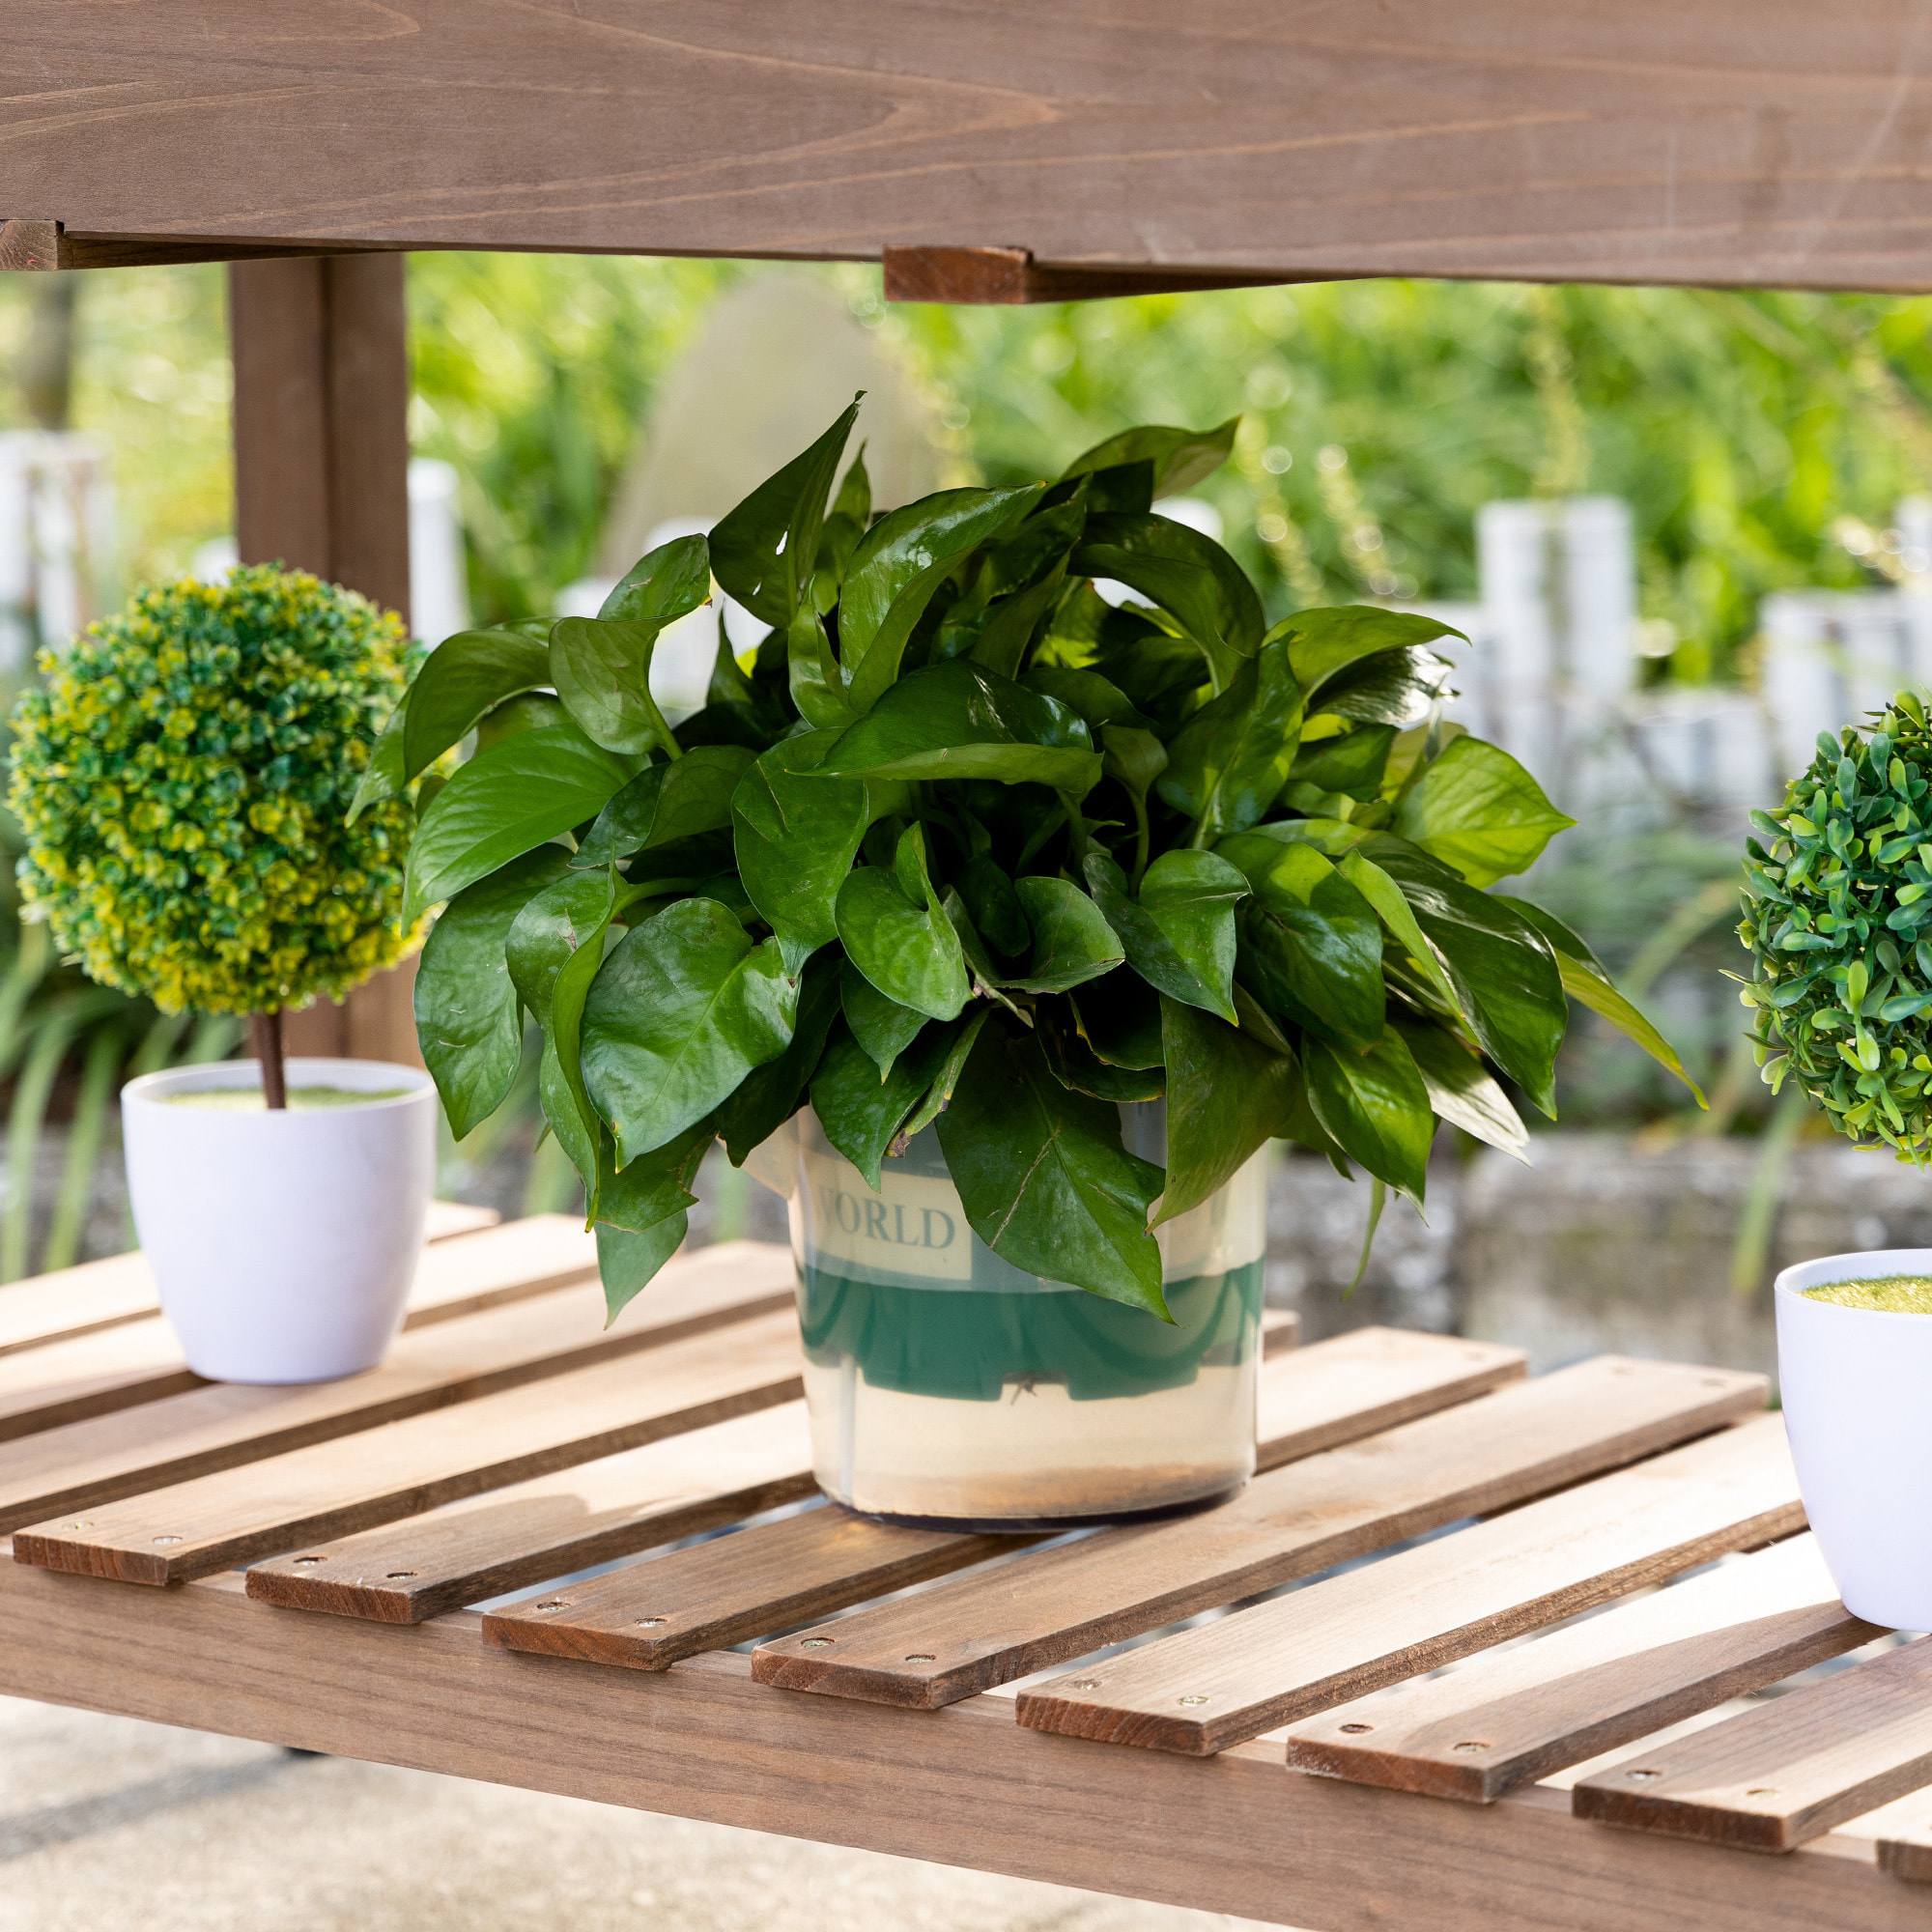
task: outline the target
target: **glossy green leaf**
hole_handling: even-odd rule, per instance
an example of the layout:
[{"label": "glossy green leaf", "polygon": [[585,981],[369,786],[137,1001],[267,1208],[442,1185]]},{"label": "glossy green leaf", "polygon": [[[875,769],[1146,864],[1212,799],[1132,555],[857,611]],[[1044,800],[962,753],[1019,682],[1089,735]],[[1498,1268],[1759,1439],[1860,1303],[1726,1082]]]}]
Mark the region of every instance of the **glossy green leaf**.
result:
[{"label": "glossy green leaf", "polygon": [[506,699],[551,684],[548,652],[542,644],[510,630],[459,631],[427,655],[404,701],[402,781],[412,780],[469,733],[486,714]]},{"label": "glossy green leaf", "polygon": [[1237,972],[1269,1009],[1345,1047],[1365,1047],[1382,1032],[1385,993],[1381,971],[1381,926],[1372,907],[1321,854],[1309,845],[1287,844],[1246,834],[1223,841],[1216,851],[1243,873],[1255,896],[1240,911]]},{"label": "glossy green leaf", "polygon": [[883,1082],[901,1052],[914,1040],[927,1023],[927,1014],[901,1005],[881,993],[848,958],[841,965],[839,980],[839,1002],[847,1026],[862,1048],[873,1062]]},{"label": "glossy green leaf", "polygon": [[612,1140],[607,1131],[602,1136],[602,1170],[597,1198],[596,1224],[634,1234],[644,1234],[697,1203],[692,1188],[704,1155],[715,1140],[714,1124],[708,1117],[655,1150],[636,1157],[620,1171],[614,1169]]},{"label": "glossy green leaf", "polygon": [[1063,704],[969,662],[955,661],[909,673],[890,688],[866,717],[844,731],[817,770],[830,777],[908,779],[989,779],[1010,783],[1036,781],[1082,797],[1099,778],[1101,762],[1084,722]]},{"label": "glossy green leaf", "polygon": [[368,809],[390,798],[401,796],[407,787],[404,773],[404,735],[407,724],[407,694],[403,702],[394,709],[373,744],[347,815],[347,823],[353,825]]},{"label": "glossy green leaf", "polygon": [[518,734],[460,766],[419,823],[410,852],[404,919],[410,924],[427,908],[448,898],[517,856],[594,819],[610,798],[637,773],[640,761],[597,747],[573,724]]},{"label": "glossy green leaf", "polygon": [[1428,1157],[1436,1123],[1424,1079],[1401,1035],[1390,1029],[1366,1052],[1335,1047],[1315,1035],[1304,1036],[1302,1062],[1307,1096],[1319,1122],[1336,1144],[1376,1177],[1421,1204],[1425,1196]]},{"label": "glossy green leaf", "polygon": [[1342,794],[1366,804],[1378,798],[1398,731],[1393,724],[1367,724],[1329,739],[1302,747],[1294,758],[1289,774],[1290,783],[1306,783],[1323,794]]},{"label": "glossy green leaf", "polygon": [[1462,872],[1471,886],[1482,887],[1531,866],[1555,834],[1577,823],[1552,805],[1531,775],[1501,749],[1471,736],[1458,737],[1424,772],[1404,797],[1389,830]]},{"label": "glossy green leaf", "polygon": [[1296,754],[1302,713],[1301,694],[1291,668],[1287,643],[1278,639],[1242,664],[1226,691],[1196,714],[1167,745],[1168,767],[1155,787],[1162,800],[1196,824],[1194,842],[1204,845],[1247,829],[1263,817],[1282,791]]},{"label": "glossy green leaf", "polygon": [[1342,875],[1373,906],[1388,933],[1413,962],[1452,1012],[1468,1021],[1471,1017],[1463,1004],[1461,992],[1439,949],[1424,930],[1396,881],[1356,848],[1344,853],[1337,867]]},{"label": "glossy green leaf", "polygon": [[1338,858],[1369,836],[1370,828],[1334,819],[1315,817],[1272,821],[1252,827],[1247,836],[1269,838],[1283,843],[1308,844],[1325,856]]},{"label": "glossy green leaf", "polygon": [[1235,416],[1212,430],[1198,431],[1156,425],[1136,427],[1100,442],[1077,458],[1063,471],[1063,481],[1142,462],[1151,463],[1153,497],[1179,494],[1216,470],[1230,456],[1241,418]]},{"label": "glossy green leaf", "polygon": [[595,1210],[603,1129],[586,1122],[582,1104],[562,1069],[554,1041],[546,1034],[540,1060],[538,1090],[539,1101],[553,1136],[578,1174],[584,1186],[587,1227]]},{"label": "glossy green leaf", "polygon": [[1208,853],[1177,851],[1164,854],[1148,868],[1138,900],[1129,892],[1122,869],[1102,853],[1089,853],[1084,870],[1094,900],[1121,939],[1128,963],[1148,984],[1176,999],[1234,1022],[1233,977],[1236,958],[1236,907],[1249,889],[1238,869]]},{"label": "glossy green leaf", "polygon": [[875,1192],[880,1188],[881,1164],[908,1116],[921,1103],[945,1063],[956,1030],[952,1025],[930,1027],[881,1081],[876,1065],[844,1026],[834,1030],[810,1088],[812,1106],[828,1140],[856,1166]]},{"label": "glossy green leaf", "polygon": [[583,1074],[591,1097],[615,1135],[619,1169],[711,1114],[753,1069],[781,1055],[793,1037],[800,985],[784,969],[777,940],[755,946],[732,913],[714,899],[695,898],[675,903],[633,927],[608,958],[593,982],[583,1019]]},{"label": "glossy green leaf", "polygon": [[936,1019],[951,1020],[960,1013],[972,992],[960,941],[925,870],[923,829],[915,824],[899,839],[895,867],[862,867],[850,873],[839,890],[835,907],[838,935],[854,966],[882,993],[898,1004]]},{"label": "glossy green leaf", "polygon": [[953,884],[979,934],[1002,954],[1013,959],[1025,953],[1031,943],[1031,929],[1012,881],[992,858],[983,855],[968,861],[954,876]]},{"label": "glossy green leaf", "polygon": [[639,1234],[598,1224],[595,1231],[600,1278],[607,1300],[607,1326],[642,1291],[682,1245],[688,1233],[688,1213],[681,1209]]},{"label": "glossy green leaf", "polygon": [[1298,1081],[1296,1063],[1272,1051],[1249,1034],[1187,1004],[1162,999],[1162,1027],[1166,1080],[1167,1159],[1166,1185],[1153,1225],[1167,1222],[1202,1204],[1235,1175],[1275,1131],[1294,1097]]},{"label": "glossy green leaf", "polygon": [[675,743],[649,691],[650,665],[662,626],[654,622],[563,618],[553,627],[549,657],[550,679],[573,718],[592,740],[611,751],[640,753],[653,749],[675,750]]},{"label": "glossy green leaf", "polygon": [[1496,895],[1541,934],[1553,951],[1565,992],[1616,1028],[1688,1086],[1701,1107],[1709,1106],[1701,1088],[1687,1072],[1677,1052],[1656,1027],[1615,986],[1608,974],[1587,944],[1560,920],[1540,907],[1523,900]]},{"label": "glossy green leaf", "polygon": [[784,631],[799,610],[814,565],[828,498],[859,406],[857,398],[821,438],[758,487],[713,526],[709,539],[710,568],[722,587],[759,619]]},{"label": "glossy green leaf", "polygon": [[641,557],[604,599],[598,614],[600,619],[627,623],[653,623],[662,627],[690,613],[710,600],[711,574],[706,537],[695,534],[670,540]]},{"label": "glossy green leaf", "polygon": [[1476,891],[1442,864],[1403,839],[1373,834],[1359,849],[1398,883],[1423,929],[1435,946],[1485,1053],[1548,1116],[1554,1115],[1553,1064],[1568,1024],[1568,1008],[1553,951],[1544,935],[1505,899]]},{"label": "glossy green leaf", "polygon": [[753,1069],[716,1111],[717,1130],[734,1166],[739,1166],[797,1110],[822,1053],[830,1028],[840,1012],[840,960],[828,951],[812,958],[804,969],[792,1039],[781,1056]]},{"label": "glossy green leaf", "polygon": [[754,761],[754,754],[743,747],[720,745],[695,748],[673,762],[650,764],[610,800],[586,835],[571,864],[580,868],[599,867],[629,858],[641,850],[732,825],[731,802],[740,781]]},{"label": "glossy green leaf", "polygon": [[[479,754],[525,731],[570,726],[573,721],[558,697],[547,692],[527,692],[503,701],[482,717],[475,727],[474,753]],[[421,786],[429,784],[438,775],[429,772],[419,782],[418,801],[423,797]]]},{"label": "glossy green leaf", "polygon": [[1311,700],[1311,716],[1335,719],[1350,726],[1385,724],[1401,729],[1411,728],[1430,719],[1445,690],[1453,669],[1449,661],[1422,648],[1411,647],[1378,654],[1338,673],[1324,687],[1319,700]]},{"label": "glossy green leaf", "polygon": [[974,995],[1004,1005],[1021,1024],[1031,1025],[1030,1008],[1015,1001],[1001,983],[1002,969],[994,963],[957,891],[950,886],[942,896],[942,907],[959,942]]},{"label": "glossy green leaf", "polygon": [[1116,974],[1081,986],[1068,996],[1080,1036],[1102,1063],[1125,1070],[1145,1071],[1161,1068],[1164,1053],[1158,995],[1150,983],[1135,974]]},{"label": "glossy green leaf", "polygon": [[1069,567],[1074,573],[1119,581],[1143,594],[1176,620],[1207,657],[1218,687],[1225,690],[1242,659],[1251,658],[1263,642],[1264,623],[1259,598],[1241,568],[1220,545],[1184,526],[1159,516],[1095,515],[1089,517],[1084,540],[1072,554]]},{"label": "glossy green leaf", "polygon": [[763,919],[800,960],[837,936],[835,906],[839,889],[850,872],[869,821],[866,784],[807,776],[836,741],[833,733],[813,732],[781,741],[760,756],[742,778],[730,798],[736,861],[743,886]]},{"label": "glossy green leaf", "polygon": [[1151,732],[1155,722],[1140,712],[1120,687],[1096,670],[1040,664],[1028,670],[1020,681],[1028,688],[1047,696],[1078,714],[1096,736],[1104,725],[1121,725]]},{"label": "glossy green leaf", "polygon": [[524,854],[456,895],[439,917],[422,951],[412,992],[417,1037],[426,1065],[436,1082],[455,1139],[461,1141],[505,1099],[516,1077],[524,1047],[521,1001],[509,973],[504,950],[512,923],[530,898],[567,871],[567,854],[554,844]]},{"label": "glossy green leaf", "polygon": [[865,534],[846,571],[839,607],[839,652],[853,710],[863,718],[897,678],[906,640],[943,580],[967,554],[1017,522],[1039,497],[1042,485],[1010,490],[962,489],[939,493],[884,516]]},{"label": "glossy green leaf", "polygon": [[851,724],[856,716],[845,688],[844,677],[832,648],[822,618],[810,608],[802,608],[784,632],[789,695],[800,716],[815,729],[841,729]]},{"label": "glossy green leaf", "polygon": [[921,1101],[904,1120],[888,1151],[893,1155],[902,1154],[913,1136],[924,1129],[950,1105],[959,1078],[980,1032],[990,1017],[989,1009],[983,1007],[964,1016],[956,1028],[948,1029],[949,1042],[944,1059]]},{"label": "glossy green leaf", "polygon": [[1170,1320],[1162,1293],[1159,1249],[1145,1226],[1150,1207],[1164,1183],[1163,1170],[1126,1151],[1121,1144],[1119,1111],[1113,1104],[1068,1090],[1054,1078],[1032,1037],[996,1023],[983,1027],[948,1108],[939,1118],[937,1134],[973,1231],[1004,1260],[1049,1280],[1071,1280],[1094,1293]]},{"label": "glossy green leaf", "polygon": [[1395,612],[1365,605],[1305,610],[1287,619],[1269,635],[1288,638],[1293,670],[1305,693],[1311,714],[1320,707],[1318,701],[1329,682],[1364,659],[1391,650],[1420,646],[1442,637],[1467,638],[1448,625],[1418,613]]},{"label": "glossy green leaf", "polygon": [[1079,1031],[1070,1003],[1045,1001],[1036,1010],[1036,1031],[1051,1072],[1065,1086],[1098,1098],[1119,1103],[1153,1101],[1165,1094],[1165,1071],[1158,1063],[1145,1070],[1119,1066],[1100,1060]]},{"label": "glossy green leaf", "polygon": [[972,660],[1004,676],[1018,677],[1039,627],[1049,618],[1065,587],[1065,565],[1062,561],[1034,582],[997,600],[987,611],[971,652]]},{"label": "glossy green leaf", "polygon": [[1121,941],[1094,900],[1071,882],[1056,877],[1030,875],[1016,881],[1016,893],[1032,932],[1032,952],[1024,976],[1009,977],[1003,983],[1032,993],[1061,992],[1111,971],[1126,956]]},{"label": "glossy green leaf", "polygon": [[1527,1131],[1507,1096],[1480,1060],[1441,1026],[1423,1021],[1400,1020],[1392,1017],[1389,1024],[1402,1037],[1422,1075],[1432,1108],[1437,1117],[1527,1164]]}]

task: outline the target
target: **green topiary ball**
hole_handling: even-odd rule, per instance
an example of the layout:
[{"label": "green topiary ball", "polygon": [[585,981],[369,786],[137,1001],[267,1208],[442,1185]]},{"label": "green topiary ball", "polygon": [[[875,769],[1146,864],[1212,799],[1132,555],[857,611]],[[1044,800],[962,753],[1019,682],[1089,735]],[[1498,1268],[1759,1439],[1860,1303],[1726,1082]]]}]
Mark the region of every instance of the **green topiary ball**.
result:
[{"label": "green topiary ball", "polygon": [[224,585],[183,581],[140,590],[125,610],[40,660],[46,685],[27,691],[16,703],[10,802],[26,834],[18,873],[29,918],[41,917],[97,982],[151,997],[163,1011],[267,1012],[336,996],[407,953],[420,937],[401,925],[404,872],[413,814],[408,800],[388,800],[348,826],[344,819],[379,730],[404,690],[415,654],[401,620],[359,596],[306,575],[263,566],[236,569]]},{"label": "green topiary ball", "polygon": [[1822,733],[1813,764],[1790,786],[1782,810],[1750,814],[1760,837],[1747,841],[1747,916],[1739,930],[1754,963],[1742,999],[1753,1009],[1757,1058],[1773,1090],[1794,1076],[1851,1140],[1922,1162],[1932,1148],[1932,733],[1918,698],[1902,692],[1868,735],[1849,727],[1837,738]]}]

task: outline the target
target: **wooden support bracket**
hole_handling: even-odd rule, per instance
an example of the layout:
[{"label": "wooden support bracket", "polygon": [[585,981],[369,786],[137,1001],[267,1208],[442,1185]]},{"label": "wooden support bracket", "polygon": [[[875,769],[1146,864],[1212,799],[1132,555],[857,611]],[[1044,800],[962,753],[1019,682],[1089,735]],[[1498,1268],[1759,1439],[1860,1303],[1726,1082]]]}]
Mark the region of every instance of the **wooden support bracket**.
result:
[{"label": "wooden support bracket", "polygon": [[[288,258],[318,253],[315,243],[241,242],[220,238],[74,234],[56,219],[16,217],[0,220],[0,270],[45,271]],[[351,244],[330,244],[328,253],[387,251]]]},{"label": "wooden support bracket", "polygon": [[1327,277],[1271,272],[1195,271],[1151,266],[1038,263],[1026,248],[887,245],[882,252],[886,300],[982,304],[1042,303],[1281,284]]}]

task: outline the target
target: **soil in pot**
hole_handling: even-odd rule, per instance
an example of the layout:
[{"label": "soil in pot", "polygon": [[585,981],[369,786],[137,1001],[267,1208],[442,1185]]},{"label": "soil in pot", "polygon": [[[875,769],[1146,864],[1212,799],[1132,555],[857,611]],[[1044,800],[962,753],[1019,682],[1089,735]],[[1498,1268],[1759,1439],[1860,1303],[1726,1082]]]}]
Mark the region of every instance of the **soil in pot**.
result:
[{"label": "soil in pot", "polygon": [[1832,1283],[1802,1291],[1806,1299],[1885,1313],[1932,1314],[1932,1277],[1902,1274]]}]

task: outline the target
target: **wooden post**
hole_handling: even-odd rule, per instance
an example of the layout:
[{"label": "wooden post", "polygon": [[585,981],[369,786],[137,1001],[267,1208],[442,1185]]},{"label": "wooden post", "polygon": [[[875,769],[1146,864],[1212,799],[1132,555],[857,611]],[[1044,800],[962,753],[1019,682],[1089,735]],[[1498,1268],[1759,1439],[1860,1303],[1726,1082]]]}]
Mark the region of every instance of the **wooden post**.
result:
[{"label": "wooden post", "polygon": [[[410,618],[407,403],[409,392],[402,254],[368,254],[237,262],[229,269],[238,545],[243,562],[279,561],[353,588]],[[286,1019],[290,1054],[359,1057],[419,1065],[412,1010],[414,960],[369,980],[341,1005],[324,1002]]]}]

